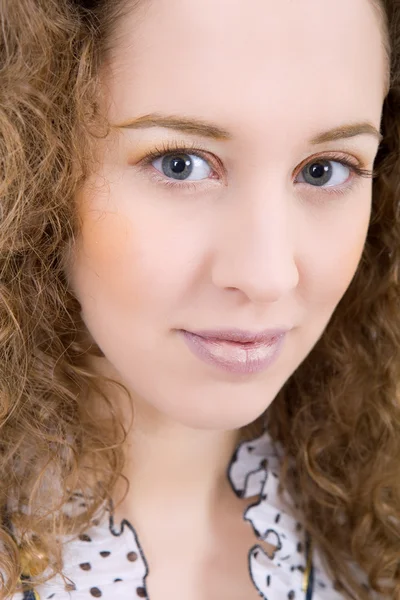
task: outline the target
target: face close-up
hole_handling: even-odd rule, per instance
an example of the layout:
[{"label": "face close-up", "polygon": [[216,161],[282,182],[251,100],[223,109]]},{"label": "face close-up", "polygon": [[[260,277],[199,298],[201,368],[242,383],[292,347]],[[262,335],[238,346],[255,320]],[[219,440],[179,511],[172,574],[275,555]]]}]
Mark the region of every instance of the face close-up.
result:
[{"label": "face close-up", "polygon": [[[372,171],[379,143],[378,134],[385,91],[386,62],[380,18],[370,0],[335,0],[335,4],[311,0],[252,0],[250,9],[248,0],[159,0],[121,20],[115,33],[115,46],[101,75],[106,109],[112,127],[108,138],[97,141],[100,160],[75,198],[82,227],[68,275],[70,284],[81,304],[84,323],[104,354],[104,369],[113,370],[132,393],[134,400],[166,418],[193,428],[236,430],[260,416],[319,339],[354,276],[363,252],[371,214],[372,180],[365,171]],[[251,335],[281,328],[288,330],[275,344],[213,341],[193,335],[209,330],[244,330]],[[170,118],[196,120],[198,126],[184,129],[182,123],[166,126]],[[330,136],[324,134],[338,128],[345,130]],[[201,131],[199,121],[213,126]],[[349,125],[364,125],[360,130]]]}]

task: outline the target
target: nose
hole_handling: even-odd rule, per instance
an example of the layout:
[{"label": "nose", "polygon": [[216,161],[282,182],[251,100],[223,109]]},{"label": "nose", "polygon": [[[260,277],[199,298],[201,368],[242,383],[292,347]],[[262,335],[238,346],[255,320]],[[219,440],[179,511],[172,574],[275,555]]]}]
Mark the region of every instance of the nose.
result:
[{"label": "nose", "polygon": [[261,191],[243,194],[241,198],[232,199],[225,206],[226,211],[222,217],[217,232],[218,239],[212,267],[212,278],[214,285],[221,289],[235,290],[243,294],[254,303],[268,303],[275,302],[295,288],[298,284],[299,274],[295,259],[294,215],[288,194],[284,190],[266,193],[265,180]]}]

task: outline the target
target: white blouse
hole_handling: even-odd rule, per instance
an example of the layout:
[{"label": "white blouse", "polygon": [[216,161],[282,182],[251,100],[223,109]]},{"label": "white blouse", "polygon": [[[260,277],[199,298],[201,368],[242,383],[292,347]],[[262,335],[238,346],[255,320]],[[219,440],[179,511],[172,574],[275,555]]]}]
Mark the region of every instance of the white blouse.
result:
[{"label": "white blouse", "polygon": [[[343,600],[343,596],[336,590],[324,570],[318,553],[315,549],[312,556],[312,590],[304,590],[305,573],[307,566],[307,536],[302,526],[291,513],[286,504],[293,507],[293,502],[287,493],[283,496],[285,507],[278,493],[278,486],[281,457],[281,449],[273,443],[267,432],[254,440],[239,444],[228,467],[228,478],[236,494],[243,499],[258,495],[258,502],[247,508],[244,513],[244,519],[250,523],[258,539],[266,541],[276,547],[273,557],[268,557],[261,546],[257,544],[250,548],[248,554],[249,575],[261,598],[265,600]],[[95,598],[106,600],[131,600],[135,598],[149,598],[146,587],[146,579],[151,567],[147,563],[136,532],[132,524],[125,520],[118,524],[114,522],[112,513],[108,510],[101,520],[93,520],[92,526],[79,538],[66,541],[64,547],[64,574],[71,580],[66,584],[59,575],[36,588],[36,596],[29,592],[16,594],[12,600],[89,600]],[[72,500],[78,507],[83,498],[76,492]]]}]

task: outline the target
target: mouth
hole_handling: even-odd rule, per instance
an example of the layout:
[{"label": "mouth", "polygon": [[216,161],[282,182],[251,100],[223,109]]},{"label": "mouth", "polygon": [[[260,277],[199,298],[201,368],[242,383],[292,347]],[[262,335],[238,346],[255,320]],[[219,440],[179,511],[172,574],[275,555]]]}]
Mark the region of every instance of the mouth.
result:
[{"label": "mouth", "polygon": [[236,328],[230,329],[201,330],[197,331],[191,331],[189,332],[203,338],[220,341],[244,343],[264,343],[266,344],[275,342],[277,338],[278,338],[289,331],[290,327],[281,327],[279,328],[261,330],[257,332],[253,332],[246,330]]},{"label": "mouth", "polygon": [[272,330],[258,334],[251,334],[231,330],[228,334],[219,332],[217,338],[214,331],[209,335],[201,334],[183,330],[179,330],[187,346],[195,356],[204,362],[227,372],[241,374],[254,374],[264,371],[276,361],[281,351],[286,335],[282,330]]}]

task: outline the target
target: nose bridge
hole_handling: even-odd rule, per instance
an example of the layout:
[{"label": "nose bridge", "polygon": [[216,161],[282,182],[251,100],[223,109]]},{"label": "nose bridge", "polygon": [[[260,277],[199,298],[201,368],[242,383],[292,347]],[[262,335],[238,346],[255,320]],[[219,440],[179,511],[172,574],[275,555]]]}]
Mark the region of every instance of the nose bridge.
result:
[{"label": "nose bridge", "polygon": [[269,185],[264,177],[263,181],[254,182],[232,195],[225,205],[226,212],[222,218],[218,232],[218,242],[213,271],[213,281],[220,288],[235,288],[241,291],[254,301],[263,302],[272,302],[277,300],[296,286],[298,281],[298,273],[295,257],[295,242],[292,199],[282,180],[279,184]]}]

